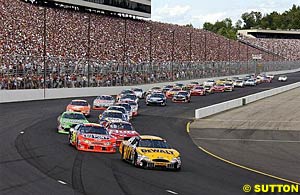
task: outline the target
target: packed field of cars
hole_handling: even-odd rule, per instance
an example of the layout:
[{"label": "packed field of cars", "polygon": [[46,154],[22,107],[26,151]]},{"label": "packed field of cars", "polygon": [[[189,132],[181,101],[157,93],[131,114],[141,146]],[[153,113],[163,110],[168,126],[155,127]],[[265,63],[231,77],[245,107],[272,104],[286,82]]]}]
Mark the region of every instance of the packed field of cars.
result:
[{"label": "packed field of cars", "polygon": [[[70,102],[66,107],[66,111],[61,114],[57,119],[58,123],[57,132],[68,135],[68,142],[78,150],[85,151],[112,153],[119,151],[121,155],[122,160],[130,162],[135,166],[147,168],[155,168],[160,167],[175,170],[180,170],[181,164],[180,153],[171,147],[163,138],[150,135],[140,135],[138,131],[133,127],[132,120],[139,115],[139,102],[144,101],[147,106],[166,106],[170,103],[191,103],[193,96],[204,96],[216,93],[230,92],[235,90],[235,88],[243,88],[247,86],[255,86],[261,83],[271,83],[275,76],[263,74],[257,75],[252,74],[241,78],[237,77],[214,80],[208,80],[201,84],[197,82],[192,82],[186,85],[179,83],[162,87],[153,87],[146,91],[139,88],[126,89],[120,92],[117,96],[105,95],[101,95],[95,98],[91,105],[85,100],[77,99]],[[99,111],[98,116],[97,123],[90,123],[87,117],[89,117],[92,110]],[[287,81],[287,76],[281,74],[277,81]]]}]

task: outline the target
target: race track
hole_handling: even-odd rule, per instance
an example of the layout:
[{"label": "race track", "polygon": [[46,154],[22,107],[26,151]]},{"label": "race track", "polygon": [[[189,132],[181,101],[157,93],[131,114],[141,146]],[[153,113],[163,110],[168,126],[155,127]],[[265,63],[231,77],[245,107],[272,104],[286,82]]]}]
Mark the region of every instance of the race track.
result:
[{"label": "race track", "polygon": [[[56,134],[56,117],[63,112],[70,99],[39,101],[18,103],[0,104],[1,115],[0,120],[1,128],[0,133],[1,137],[0,156],[0,194],[28,194],[33,195],[48,194],[63,195],[76,194],[97,195],[101,194],[122,195],[170,194],[233,195],[244,194],[242,188],[244,184],[271,183],[278,183],[279,181],[234,167],[213,158],[201,152],[191,140],[186,131],[186,123],[194,117],[194,109],[214,104],[288,84],[300,81],[300,72],[288,74],[288,82],[281,83],[275,80],[271,83],[267,83],[254,87],[247,87],[243,89],[237,89],[233,92],[214,94],[203,97],[192,97],[191,104],[174,104],[169,101],[167,107],[147,107],[143,101],[140,105],[139,114],[133,121],[134,127],[142,134],[152,134],[161,136],[167,139],[169,143],[181,152],[183,166],[180,172],[139,169],[121,161],[119,153],[109,154],[79,152],[67,144],[67,135]],[[98,111],[93,111],[89,121],[97,122]],[[87,98],[91,104],[93,98]],[[284,160],[281,165],[284,166]]]}]

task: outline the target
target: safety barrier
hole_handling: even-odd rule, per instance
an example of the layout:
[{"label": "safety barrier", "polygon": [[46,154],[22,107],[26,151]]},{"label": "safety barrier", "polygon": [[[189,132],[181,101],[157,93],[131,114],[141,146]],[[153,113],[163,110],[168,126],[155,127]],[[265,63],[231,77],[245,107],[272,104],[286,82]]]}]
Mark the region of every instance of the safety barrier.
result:
[{"label": "safety barrier", "polygon": [[[0,90],[0,103],[12,102],[31,101],[35,100],[52,99],[68,98],[75,97],[85,97],[98,96],[104,94],[114,95],[118,94],[121,90],[126,89],[137,87],[141,88],[145,90],[155,86],[159,86],[161,87],[165,85],[178,83],[187,84],[193,81],[202,82],[207,81],[205,80],[211,79],[216,80],[222,78],[226,78],[226,76],[221,76],[223,77],[206,78],[189,80],[172,82],[160,83],[156,83],[134,86],[124,86],[104,87],[100,87],[78,88],[73,88],[39,89],[13,90]],[[269,74],[274,74],[274,75],[291,73],[300,71],[300,69],[295,69],[291,70],[272,72],[267,73]],[[232,75],[238,77],[242,77],[246,75]]]},{"label": "safety barrier", "polygon": [[195,118],[198,119],[213,115],[222,112],[235,108],[254,102],[271,96],[279,94],[286,91],[300,87],[300,82],[298,82],[292,84],[280,87],[265,91],[254,94],[240,98],[232,100],[217,104],[195,110]]}]

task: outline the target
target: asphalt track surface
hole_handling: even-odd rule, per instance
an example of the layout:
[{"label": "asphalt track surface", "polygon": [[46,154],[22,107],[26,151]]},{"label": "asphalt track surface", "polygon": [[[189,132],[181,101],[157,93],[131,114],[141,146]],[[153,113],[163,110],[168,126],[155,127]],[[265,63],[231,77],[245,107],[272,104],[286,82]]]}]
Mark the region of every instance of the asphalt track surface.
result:
[{"label": "asphalt track surface", "polygon": [[[244,194],[242,188],[244,184],[264,184],[283,183],[277,180],[250,172],[227,164],[212,157],[200,151],[190,138],[186,130],[186,125],[194,116],[194,109],[226,101],[232,99],[300,81],[300,72],[288,74],[288,81],[283,83],[275,80],[271,83],[267,83],[254,87],[248,87],[241,89],[237,89],[233,92],[214,94],[203,97],[192,97],[191,104],[176,104],[169,101],[167,107],[147,107],[142,100],[140,105],[139,114],[133,121],[135,128],[142,134],[158,135],[166,138],[171,145],[180,151],[183,163],[181,172],[154,170],[147,170],[134,167],[120,160],[120,153],[108,154],[84,152],[79,152],[67,144],[67,135],[56,134],[56,117],[63,112],[70,99],[40,101],[0,104],[1,115],[0,120],[0,134],[1,138],[0,147],[0,194],[19,194],[42,195],[53,194],[57,195],[82,194],[90,195],[109,194],[123,195],[158,194],[176,194],[227,195]],[[93,111],[89,121],[97,122],[98,111]],[[92,98],[86,99],[92,104]],[[281,165],[284,166],[284,159]]]}]

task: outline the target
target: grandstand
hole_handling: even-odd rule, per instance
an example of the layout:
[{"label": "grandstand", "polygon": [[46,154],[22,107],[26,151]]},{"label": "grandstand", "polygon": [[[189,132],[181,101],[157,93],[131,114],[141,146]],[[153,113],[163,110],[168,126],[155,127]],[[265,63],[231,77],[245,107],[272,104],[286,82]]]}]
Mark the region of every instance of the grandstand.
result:
[{"label": "grandstand", "polygon": [[[287,58],[294,60],[299,60],[299,55],[286,49],[281,53],[264,49],[245,42],[230,40],[226,38],[204,30],[183,26],[167,24],[128,17],[123,17],[118,14],[113,15],[107,14],[101,14],[87,10],[79,10],[73,7],[65,10],[65,6],[41,5],[36,1],[6,0],[0,0],[1,21],[0,26],[0,89],[19,89],[73,87],[89,87],[128,85],[197,78],[254,72],[255,63],[252,59],[252,54],[262,54],[263,71],[285,69],[283,61]],[[299,45],[295,45],[299,50]]]},{"label": "grandstand", "polygon": [[299,61],[300,59],[300,30],[273,30],[253,29],[248,30],[242,30],[238,31],[238,39],[242,42],[249,45],[265,51],[268,51],[275,55],[281,56],[288,60]]}]

